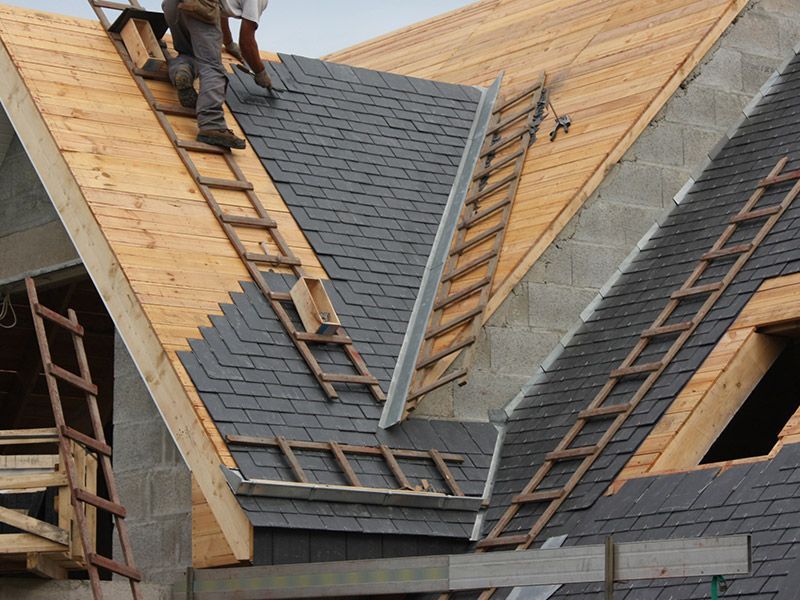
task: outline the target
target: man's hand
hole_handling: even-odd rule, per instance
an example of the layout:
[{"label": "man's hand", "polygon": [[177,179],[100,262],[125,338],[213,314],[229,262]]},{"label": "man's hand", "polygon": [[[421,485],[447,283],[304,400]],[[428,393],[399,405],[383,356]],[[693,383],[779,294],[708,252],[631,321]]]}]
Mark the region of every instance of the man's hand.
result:
[{"label": "man's hand", "polygon": [[236,42],[231,41],[225,45],[225,50],[232,56],[240,62],[244,63],[244,58],[241,51],[240,47]]},{"label": "man's hand", "polygon": [[256,84],[263,88],[268,89],[272,89],[272,83],[271,79],[267,73],[265,68],[261,72],[255,73],[254,78]]}]

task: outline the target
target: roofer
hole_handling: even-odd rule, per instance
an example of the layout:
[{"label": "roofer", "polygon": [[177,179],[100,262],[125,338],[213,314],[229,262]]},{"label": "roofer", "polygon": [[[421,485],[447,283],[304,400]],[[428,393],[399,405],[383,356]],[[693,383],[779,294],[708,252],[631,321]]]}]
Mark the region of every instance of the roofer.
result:
[{"label": "roofer", "polygon": [[[267,89],[271,88],[271,82],[262,62],[255,35],[260,18],[267,6],[269,0],[163,0],[162,7],[171,30],[174,47],[179,56],[171,60],[169,66],[170,79],[177,89],[181,106],[196,108],[199,131],[197,141],[228,148],[245,149],[246,141],[237,137],[227,126],[223,109],[228,81],[221,54],[223,43],[230,54],[241,61],[245,60],[255,75],[255,83]],[[239,44],[233,42],[228,23],[228,17],[242,19]],[[200,93],[195,92],[194,81],[198,76],[200,80]]]}]

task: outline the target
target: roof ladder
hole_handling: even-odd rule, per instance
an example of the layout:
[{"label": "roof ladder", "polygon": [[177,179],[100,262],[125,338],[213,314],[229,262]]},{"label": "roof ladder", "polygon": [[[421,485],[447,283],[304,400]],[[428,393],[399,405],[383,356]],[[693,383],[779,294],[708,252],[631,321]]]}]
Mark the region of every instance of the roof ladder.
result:
[{"label": "roof ladder", "polygon": [[495,109],[480,155],[481,162],[473,174],[456,234],[452,244],[417,363],[405,409],[405,416],[415,409],[425,395],[466,375],[466,368],[444,375],[444,370],[461,351],[474,345],[482,325],[514,201],[528,153],[547,105],[544,73],[535,84],[525,89]]},{"label": "roof ladder", "polygon": [[[141,574],[134,565],[132,549],[125,520],[126,513],[118,494],[111,460],[112,450],[106,441],[96,398],[97,386],[93,383],[83,341],[84,329],[79,323],[74,310],[69,309],[68,318],[39,304],[36,286],[31,278],[25,280],[34,326],[55,423],[60,455],[64,461],[70,497],[78,527],[78,533],[85,558],[94,600],[102,600],[103,596],[98,569],[106,569],[129,580],[133,600],[143,600],[139,584],[142,578]],[[87,515],[85,509],[88,505],[113,515],[123,554],[123,563],[100,555],[93,551]],[[108,498],[104,498],[81,489],[76,461],[70,446],[72,441],[97,454],[107,486]],[[92,425],[92,435],[87,435],[66,425],[59,389],[59,381],[83,391]],[[44,320],[67,331],[71,335],[79,369],[78,375],[53,364]]]},{"label": "roof ladder", "polygon": [[[619,366],[611,371],[605,384],[586,408],[577,415],[577,420],[552,452],[546,455],[542,464],[519,494],[513,497],[509,506],[486,537],[476,545],[476,552],[482,552],[505,547],[520,550],[529,548],[559,508],[563,504],[622,426],[666,369],[781,217],[800,193],[800,171],[781,174],[789,159],[785,157],[777,163],[766,178],[760,181],[756,189],[710,249],[701,258],[693,271],[680,288],[671,294],[666,306],[649,327],[644,330],[635,346]],[[767,188],[787,181],[797,181],[779,203],[760,208],[755,208],[765,195]],[[590,446],[573,445],[579,440],[586,424],[590,422],[609,422],[600,439]],[[677,336],[657,361],[649,358],[647,363],[637,363],[653,340],[668,336]],[[643,379],[624,403],[605,404],[620,382],[638,378]],[[521,508],[530,504],[539,504],[541,509],[532,526],[521,533],[518,522],[511,526]],[[765,220],[750,241],[732,246],[728,245],[742,223],[751,223],[757,219]],[[569,477],[560,489],[546,489],[548,475],[556,464],[572,465],[562,476]],[[732,261],[721,280],[700,283],[712,263],[726,261]],[[702,303],[690,319],[667,323],[683,303]],[[485,600],[492,597],[496,589],[483,590],[479,598]]]},{"label": "roof ladder", "polygon": [[[366,385],[374,398],[379,401],[386,400],[379,381],[371,375],[365,362],[354,346],[351,338],[337,331],[305,337],[298,329],[283,304],[293,302],[288,294],[280,294],[271,289],[262,272],[261,268],[288,269],[299,279],[304,276],[303,264],[286,242],[261,200],[252,182],[248,181],[232,152],[193,140],[181,138],[168,117],[195,118],[195,110],[158,101],[147,81],[170,82],[163,69],[151,71],[137,67],[123,40],[123,36],[115,31],[103,9],[122,11],[134,20],[142,8],[138,0],[122,3],[103,0],[88,0],[94,10],[187,170],[254,281],[276,313],[298,351],[328,398],[333,399],[339,397],[333,383]],[[357,373],[352,375],[325,372],[311,350],[310,344],[339,345]],[[231,174],[230,178],[208,177],[201,174],[193,154],[220,156]],[[236,202],[240,206],[246,206],[249,216],[227,211],[216,197],[219,193],[244,195],[244,202]],[[256,251],[253,247],[255,237],[263,238]]]}]

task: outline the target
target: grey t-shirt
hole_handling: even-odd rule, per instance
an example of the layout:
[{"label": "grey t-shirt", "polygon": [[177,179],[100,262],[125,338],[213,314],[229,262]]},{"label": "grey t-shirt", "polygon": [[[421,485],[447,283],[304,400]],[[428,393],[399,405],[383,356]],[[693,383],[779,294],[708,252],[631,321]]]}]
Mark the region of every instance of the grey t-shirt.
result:
[{"label": "grey t-shirt", "polygon": [[224,14],[229,17],[244,19],[256,23],[258,23],[264,11],[266,10],[269,0],[221,0],[222,9]]}]

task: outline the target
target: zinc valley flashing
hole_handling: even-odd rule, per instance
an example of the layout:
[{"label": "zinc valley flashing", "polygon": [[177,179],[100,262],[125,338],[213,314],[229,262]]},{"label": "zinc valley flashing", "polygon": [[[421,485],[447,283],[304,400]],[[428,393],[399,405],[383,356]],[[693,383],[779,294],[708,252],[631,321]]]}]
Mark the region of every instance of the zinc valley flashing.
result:
[{"label": "zinc valley flashing", "polygon": [[452,243],[469,189],[498,96],[503,77],[502,72],[490,87],[483,91],[461,161],[430,253],[407,329],[392,378],[379,425],[386,429],[398,424],[402,419],[420,351]]}]

